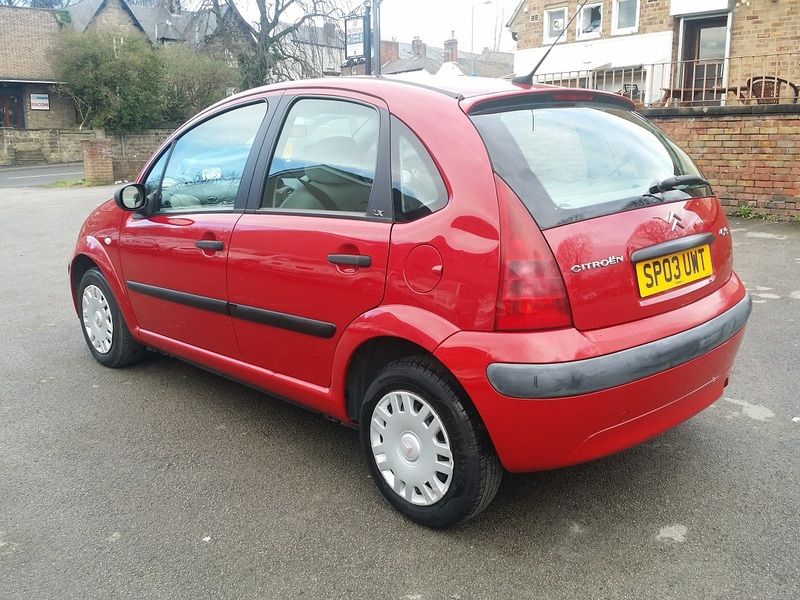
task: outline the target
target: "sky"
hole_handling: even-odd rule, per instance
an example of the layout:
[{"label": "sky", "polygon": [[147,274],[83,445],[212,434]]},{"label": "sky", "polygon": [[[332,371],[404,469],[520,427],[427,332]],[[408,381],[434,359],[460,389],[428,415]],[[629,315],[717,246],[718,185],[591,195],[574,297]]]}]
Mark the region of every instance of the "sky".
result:
[{"label": "sky", "polygon": [[474,47],[476,52],[480,52],[484,47],[494,48],[495,20],[500,38],[500,50],[513,51],[515,44],[505,26],[520,0],[494,0],[488,5],[482,5],[487,0],[383,0],[381,11],[381,34],[384,39],[395,38],[399,41],[409,43],[416,34],[428,45],[442,47],[444,40],[449,38],[453,29],[459,42],[459,50],[470,51],[471,6],[475,4],[475,38]]}]

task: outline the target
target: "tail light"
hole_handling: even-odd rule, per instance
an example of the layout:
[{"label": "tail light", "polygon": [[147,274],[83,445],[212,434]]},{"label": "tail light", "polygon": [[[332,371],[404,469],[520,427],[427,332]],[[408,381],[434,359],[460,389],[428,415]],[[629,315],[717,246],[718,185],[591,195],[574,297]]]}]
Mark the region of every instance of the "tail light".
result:
[{"label": "tail light", "polygon": [[498,330],[536,330],[568,327],[573,323],[563,278],[553,255],[544,237],[521,202],[503,180],[496,176],[500,214],[500,278],[494,328]]}]

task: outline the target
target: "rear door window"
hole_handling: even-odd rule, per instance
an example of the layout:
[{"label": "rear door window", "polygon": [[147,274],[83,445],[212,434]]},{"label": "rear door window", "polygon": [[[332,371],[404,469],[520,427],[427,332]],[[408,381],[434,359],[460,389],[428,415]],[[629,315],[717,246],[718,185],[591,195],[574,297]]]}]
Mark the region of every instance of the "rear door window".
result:
[{"label": "rear door window", "polygon": [[706,186],[669,191],[652,197],[648,192],[652,185],[674,175],[700,174],[689,157],[662,133],[632,111],[589,105],[577,106],[526,108],[471,116],[487,147],[495,171],[517,193],[542,229],[647,205],[711,194]]},{"label": "rear door window", "polygon": [[395,221],[408,222],[428,215],[444,207],[448,200],[447,190],[439,172],[431,156],[416,135],[404,124],[393,116],[391,121],[392,139],[392,170],[394,209]]},{"label": "rear door window", "polygon": [[331,212],[364,215],[368,208],[376,171],[380,122],[378,111],[371,107],[358,103],[341,100],[321,99],[301,99],[293,105],[283,126],[269,169],[260,208],[302,212]]}]

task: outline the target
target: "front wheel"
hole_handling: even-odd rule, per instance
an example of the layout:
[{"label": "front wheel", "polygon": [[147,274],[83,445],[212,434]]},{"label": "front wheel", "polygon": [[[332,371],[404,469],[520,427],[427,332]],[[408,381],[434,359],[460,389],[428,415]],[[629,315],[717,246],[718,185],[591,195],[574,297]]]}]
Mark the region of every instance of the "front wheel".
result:
[{"label": "front wheel", "polygon": [[92,268],[85,273],[79,282],[77,292],[83,334],[90,351],[97,361],[108,367],[124,367],[138,362],[143,356],[144,348],[133,339],[116,302],[104,277],[98,269]]},{"label": "front wheel", "polygon": [[494,498],[502,476],[502,469],[480,421],[458,385],[441,365],[428,357],[413,357],[394,361],[381,370],[367,390],[360,414],[360,435],[363,452],[371,474],[382,493],[394,507],[417,523],[434,528],[450,527],[478,515]]}]

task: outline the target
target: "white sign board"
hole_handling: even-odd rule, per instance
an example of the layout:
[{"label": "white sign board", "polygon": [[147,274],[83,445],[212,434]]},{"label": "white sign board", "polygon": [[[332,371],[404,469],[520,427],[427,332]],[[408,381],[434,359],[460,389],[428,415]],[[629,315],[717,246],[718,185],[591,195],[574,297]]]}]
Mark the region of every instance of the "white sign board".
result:
[{"label": "white sign board", "polygon": [[732,0],[670,0],[670,16],[684,16],[708,13],[709,12],[729,12],[732,8]]},{"label": "white sign board", "polygon": [[49,111],[50,109],[49,94],[35,94],[31,93],[30,96],[30,106],[31,110],[42,110]]},{"label": "white sign board", "polygon": [[365,53],[364,48],[364,18],[362,14],[358,16],[348,17],[345,21],[346,51],[346,57],[347,59],[364,57]]}]

